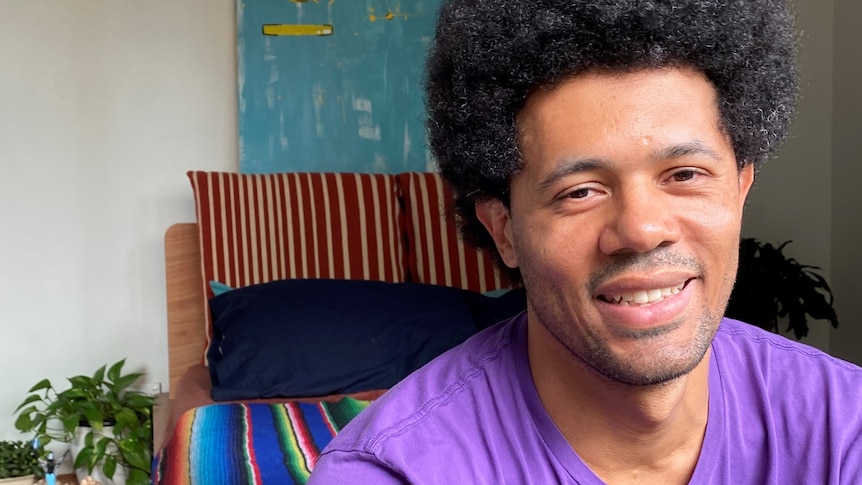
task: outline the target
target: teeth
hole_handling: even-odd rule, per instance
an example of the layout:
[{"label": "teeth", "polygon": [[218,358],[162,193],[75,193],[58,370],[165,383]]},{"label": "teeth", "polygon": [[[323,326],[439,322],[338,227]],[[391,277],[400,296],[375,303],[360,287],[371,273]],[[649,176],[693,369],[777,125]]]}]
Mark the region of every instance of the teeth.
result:
[{"label": "teeth", "polygon": [[620,304],[625,306],[629,306],[633,304],[641,305],[655,303],[665,298],[678,293],[685,287],[685,281],[676,286],[664,288],[645,290],[632,293],[627,293],[620,295],[615,295],[611,297],[603,296],[606,301]]}]

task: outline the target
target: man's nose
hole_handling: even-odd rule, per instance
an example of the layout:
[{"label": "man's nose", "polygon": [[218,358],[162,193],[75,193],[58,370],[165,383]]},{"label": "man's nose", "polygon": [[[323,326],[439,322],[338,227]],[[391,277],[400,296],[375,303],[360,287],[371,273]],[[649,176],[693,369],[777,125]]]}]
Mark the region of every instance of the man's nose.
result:
[{"label": "man's nose", "polygon": [[599,240],[600,249],[604,254],[637,253],[645,253],[660,247],[672,244],[680,240],[680,229],[677,217],[679,207],[675,207],[673,197],[658,187],[641,187],[636,189],[621,190],[616,193],[609,208],[608,219]]}]

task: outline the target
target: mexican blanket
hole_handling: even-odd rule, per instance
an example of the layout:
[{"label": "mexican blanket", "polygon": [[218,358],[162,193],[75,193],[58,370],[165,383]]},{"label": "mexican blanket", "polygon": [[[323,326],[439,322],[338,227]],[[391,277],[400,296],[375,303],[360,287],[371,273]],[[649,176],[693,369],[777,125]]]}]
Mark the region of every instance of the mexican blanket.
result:
[{"label": "mexican blanket", "polygon": [[305,484],[321,451],[338,432],[371,402],[346,397],[336,402],[321,401],[316,403],[292,402],[275,404],[253,403],[221,403],[202,406],[185,412],[179,419],[166,445],[153,459],[152,482],[156,485],[210,485]]}]

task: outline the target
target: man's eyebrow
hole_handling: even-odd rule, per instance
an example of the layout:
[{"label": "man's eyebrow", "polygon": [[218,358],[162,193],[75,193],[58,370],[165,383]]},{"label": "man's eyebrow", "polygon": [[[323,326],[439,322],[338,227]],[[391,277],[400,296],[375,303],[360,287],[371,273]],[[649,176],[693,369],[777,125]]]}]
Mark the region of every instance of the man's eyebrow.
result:
[{"label": "man's eyebrow", "polygon": [[701,140],[696,140],[686,143],[674,145],[657,150],[653,156],[655,160],[662,160],[673,159],[692,155],[699,156],[703,156],[718,161],[722,160],[721,156],[714,150]]},{"label": "man's eyebrow", "polygon": [[575,174],[607,167],[609,164],[606,160],[595,158],[581,159],[571,160],[565,159],[559,162],[556,169],[549,174],[541,181],[540,186],[541,190],[546,190],[552,187],[556,182],[565,177]]},{"label": "man's eyebrow", "polygon": [[[540,189],[547,190],[562,178],[579,173],[606,168],[612,164],[603,158],[586,158],[584,159],[564,159],[557,164],[557,168],[545,177],[540,184]],[[721,156],[714,150],[701,140],[694,140],[690,142],[673,145],[656,150],[653,155],[654,161],[673,159],[692,155],[705,157],[717,161],[722,161]]]}]

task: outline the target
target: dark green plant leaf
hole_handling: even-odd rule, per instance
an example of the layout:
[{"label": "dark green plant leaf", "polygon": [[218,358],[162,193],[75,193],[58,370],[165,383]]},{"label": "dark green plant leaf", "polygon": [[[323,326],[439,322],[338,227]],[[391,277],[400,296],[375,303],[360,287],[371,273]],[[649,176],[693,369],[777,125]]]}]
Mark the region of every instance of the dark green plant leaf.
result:
[{"label": "dark green plant leaf", "polygon": [[121,376],[114,380],[114,385],[112,386],[115,393],[120,394],[124,391],[142,376],[144,374],[138,373],[133,373],[125,376]]},{"label": "dark green plant leaf", "polygon": [[154,403],[153,397],[140,393],[134,392],[130,392],[125,395],[125,399],[127,404],[130,408],[134,408],[139,409],[152,407]]},{"label": "dark green plant leaf", "polygon": [[[113,441],[109,438],[102,435],[95,444],[94,449],[94,463],[106,462],[108,458],[111,459],[109,455],[106,459],[107,448]],[[109,475],[110,478],[112,475]]]},{"label": "dark green plant leaf", "polygon": [[132,409],[125,408],[118,411],[116,418],[116,427],[124,431],[128,429],[135,429],[141,426],[137,415]]},{"label": "dark green plant leaf", "polygon": [[106,417],[100,410],[90,406],[85,406],[87,407],[83,407],[82,412],[89,425],[97,430],[101,430],[103,424]]},{"label": "dark green plant leaf", "polygon": [[55,416],[60,418],[63,424],[65,431],[69,433],[73,432],[76,427],[77,427],[81,420],[81,415],[76,412],[65,416]]},{"label": "dark green plant leaf", "polygon": [[104,380],[105,370],[106,366],[104,365],[97,369],[96,371],[93,375],[92,380],[95,383],[102,383]]},{"label": "dark green plant leaf", "polygon": [[838,323],[832,303],[833,297],[830,287],[823,276],[817,273],[820,267],[801,264],[793,258],[785,256],[782,250],[792,241],[786,241],[777,247],[769,243],[763,243],[752,238],[744,238],[740,240],[739,257],[739,268],[736,282],[726,312],[727,316],[751,323],[773,331],[779,332],[776,322],[780,319],[787,318],[788,325],[786,331],[792,331],[797,339],[807,335],[809,330],[807,315],[816,320],[827,320],[836,328]]},{"label": "dark green plant leaf", "polygon": [[121,359],[121,360],[112,365],[108,371],[107,376],[108,374],[108,379],[112,382],[116,382],[121,375],[121,371],[126,359]]},{"label": "dark green plant leaf", "polygon": [[15,422],[15,427],[18,431],[25,432],[33,430],[33,423],[30,416],[36,410],[35,406],[31,406],[21,412],[18,416]]},{"label": "dark green plant leaf", "polygon": [[146,450],[135,448],[123,449],[123,456],[131,466],[136,468],[147,469],[151,460],[150,453]]},{"label": "dark green plant leaf", "polygon": [[818,283],[814,286],[824,289],[831,296],[831,289],[824,277],[822,275],[812,272],[806,272],[807,275],[812,278]]},{"label": "dark green plant leaf", "polygon": [[103,470],[104,474],[109,478],[113,479],[117,466],[117,462],[113,457],[109,456],[104,459]]},{"label": "dark green plant leaf", "polygon": [[131,469],[128,476],[126,481],[127,485],[150,485],[150,477],[148,473],[139,469]]},{"label": "dark green plant leaf", "polygon": [[46,379],[43,379],[36,384],[27,391],[28,393],[32,393],[37,391],[51,389],[52,387],[50,380]]},{"label": "dark green plant leaf", "polygon": [[85,400],[90,397],[90,393],[83,389],[79,388],[75,388],[73,387],[61,393],[62,398],[71,400],[76,399]]},{"label": "dark green plant leaf", "polygon": [[[18,413],[21,409],[35,402],[43,400],[38,394],[31,394],[15,409],[14,413]],[[31,411],[22,411],[28,413]],[[29,409],[34,408],[32,405]]]},{"label": "dark green plant leaf", "polygon": [[87,376],[80,375],[72,377],[68,378],[68,380],[72,385],[73,388],[90,389],[96,387],[91,378]]},{"label": "dark green plant leaf", "polygon": [[79,451],[77,456],[76,456],[73,464],[74,468],[78,468],[86,466],[88,468],[88,472],[92,472],[93,468],[90,464],[90,460],[93,454],[93,450],[92,447],[84,447]]}]

